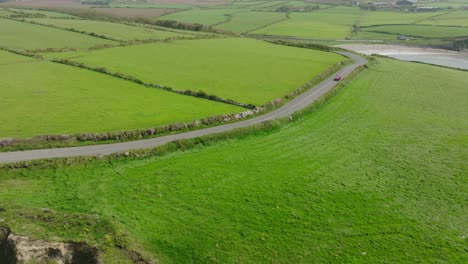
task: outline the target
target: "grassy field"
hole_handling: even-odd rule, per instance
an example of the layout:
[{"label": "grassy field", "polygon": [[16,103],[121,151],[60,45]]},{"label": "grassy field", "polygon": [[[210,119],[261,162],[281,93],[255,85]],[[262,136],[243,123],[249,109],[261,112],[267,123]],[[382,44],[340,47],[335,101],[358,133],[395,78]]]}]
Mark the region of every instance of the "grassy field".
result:
[{"label": "grassy field", "polygon": [[158,39],[163,39],[182,36],[189,36],[176,33],[137,26],[133,26],[116,23],[101,21],[71,19],[54,19],[32,18],[27,20],[36,22],[42,24],[51,25],[66,29],[71,28],[81,31],[107,36],[113,39],[126,41],[131,40]]},{"label": "grassy field", "polygon": [[414,23],[428,19],[448,12],[423,12],[419,13],[409,12],[399,12],[393,11],[395,12],[383,11],[375,11],[371,12],[365,12],[365,15],[363,15],[359,25],[366,26],[373,25],[396,24],[409,24]]},{"label": "grassy field", "polygon": [[458,27],[431,26],[422,25],[390,25],[386,26],[379,26],[364,28],[363,30],[367,31],[380,32],[386,32],[392,34],[404,35],[422,37],[432,38],[455,37],[459,37],[468,36],[468,28]]},{"label": "grassy field", "polygon": [[0,45],[10,48],[31,50],[49,48],[88,48],[97,45],[117,43],[116,42],[86,35],[62,30],[44,26],[31,24],[26,22],[19,22],[0,18]]},{"label": "grassy field", "polygon": [[235,12],[239,12],[239,10],[231,9],[195,9],[187,11],[174,13],[172,14],[160,17],[161,20],[173,20],[190,23],[196,23],[206,25],[213,25],[227,21],[228,17],[227,14],[231,14]]},{"label": "grassy field", "polygon": [[36,60],[0,51],[0,71],[3,75],[0,79],[0,103],[3,113],[0,117],[0,138],[9,137],[28,137],[40,134],[54,134],[86,132],[101,132],[143,128],[183,121],[189,121],[213,115],[243,111],[243,108],[233,106],[145,87],[136,84],[86,70],[43,61]]},{"label": "grassy field", "polygon": [[61,13],[57,12],[53,12],[41,10],[28,9],[10,8],[7,9],[9,10],[16,13],[16,14],[21,13],[27,14],[30,15],[34,15],[38,14],[51,18],[76,18],[76,17],[69,14]]},{"label": "grassy field", "polygon": [[353,81],[325,106],[280,129],[160,157],[109,162],[102,161],[86,165],[46,169],[0,170],[0,216],[16,233],[44,237],[58,236],[65,238],[85,237],[92,224],[75,231],[75,216],[59,226],[32,220],[35,213],[23,214],[37,208],[50,208],[58,214],[92,215],[96,218],[116,220],[130,232],[133,241],[159,257],[162,263],[466,263],[466,227],[468,120],[466,99],[468,95],[468,73],[424,65],[385,60],[380,60]]},{"label": "grassy field", "polygon": [[228,31],[239,33],[251,31],[270,24],[280,20],[285,19],[285,14],[278,12],[258,12],[251,11],[247,12],[243,12],[232,14],[232,17],[229,22],[220,24],[215,27],[221,29]]},{"label": "grassy field", "polygon": [[262,104],[290,93],[333,65],[345,59],[340,55],[318,51],[276,45],[257,40],[237,38],[226,38],[222,39],[192,40],[175,41],[168,43],[158,43],[101,50],[89,52],[66,54],[57,54],[61,56],[71,56],[72,60],[95,66],[104,67],[114,72],[119,72],[136,77],[147,82],[162,84],[180,90],[204,91],[222,98],[231,99],[239,102],[255,104]]},{"label": "grassy field", "polygon": [[421,21],[420,24],[426,24],[442,26],[446,25],[453,26],[461,26],[468,27],[468,10],[464,11],[460,11],[452,12],[446,14]]},{"label": "grassy field", "polygon": [[343,39],[349,36],[352,31],[352,26],[359,18],[360,12],[357,8],[340,7],[317,11],[301,13],[290,13],[290,19],[252,32],[251,33],[259,34],[276,35],[292,36],[327,39]]}]

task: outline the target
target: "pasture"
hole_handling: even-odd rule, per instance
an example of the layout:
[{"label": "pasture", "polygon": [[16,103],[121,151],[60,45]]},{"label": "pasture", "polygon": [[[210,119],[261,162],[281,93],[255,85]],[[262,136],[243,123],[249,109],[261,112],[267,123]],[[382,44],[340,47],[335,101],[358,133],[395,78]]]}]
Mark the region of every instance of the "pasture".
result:
[{"label": "pasture", "polygon": [[50,48],[89,48],[93,46],[107,44],[114,44],[116,42],[90,36],[83,34],[72,32],[40,25],[0,18],[0,46],[5,46],[9,48],[30,50]]},{"label": "pasture", "polygon": [[173,20],[195,24],[195,23],[199,24],[208,25],[206,26],[214,25],[228,21],[229,16],[228,15],[240,11],[233,9],[193,9],[187,11],[179,12],[160,17],[159,19],[164,20]]},{"label": "pasture", "polygon": [[72,29],[105,36],[116,40],[125,41],[133,40],[160,39],[164,39],[191,35],[180,34],[168,31],[158,30],[141,26],[135,26],[109,22],[88,20],[70,19],[53,19],[31,18],[27,21],[32,21],[40,24],[51,25],[65,29]]},{"label": "pasture", "polygon": [[0,138],[10,137],[25,138],[43,134],[73,134],[83,132],[102,132],[126,130],[150,127],[184,121],[190,121],[219,114],[243,112],[243,108],[168,92],[153,88],[149,88],[102,74],[86,70],[45,61],[41,61],[0,51],[0,71],[3,75],[0,79],[0,104],[3,110],[0,116]]},{"label": "pasture", "polygon": [[[282,128],[166,155],[135,160],[97,161],[91,164],[47,169],[0,170],[0,217],[21,233],[37,237],[71,239],[81,236],[89,241],[112,241],[111,232],[90,232],[93,228],[86,219],[113,220],[129,232],[131,244],[155,255],[163,263],[377,263],[385,262],[462,263],[466,261],[466,210],[468,165],[466,161],[468,122],[466,99],[468,95],[468,73],[459,71],[418,64],[379,59],[326,104]],[[34,208],[50,208],[54,213],[49,213],[51,218],[64,214],[75,216],[60,222],[43,222],[35,216]]]},{"label": "pasture", "polygon": [[385,26],[378,26],[368,27],[363,29],[364,31],[381,32],[388,33],[396,35],[402,35],[422,37],[431,38],[438,38],[461,37],[468,36],[468,28],[458,27],[439,26],[419,25],[389,25]]},{"label": "pasture", "polygon": [[258,34],[294,36],[310,38],[331,39],[343,39],[349,36],[352,32],[352,25],[356,23],[359,19],[360,15],[359,9],[346,7],[337,7],[305,13],[296,12],[290,14],[290,19],[260,29],[250,33]]},{"label": "pasture", "polygon": [[244,103],[259,105],[284,96],[293,91],[345,58],[337,54],[277,45],[257,40],[237,38],[224,38],[220,39],[182,40],[165,43],[157,43],[114,48],[87,52],[63,54],[57,54],[61,57],[71,57],[71,60],[95,67],[104,67],[113,72],[118,72],[135,77],[146,82],[159,84],[181,90],[204,91],[208,94]]},{"label": "pasture", "polygon": [[259,12],[251,11],[249,12],[242,12],[238,13],[230,14],[231,17],[228,22],[222,23],[217,25],[216,28],[228,31],[239,33],[248,32],[271,24],[286,19],[285,13],[273,12]]}]

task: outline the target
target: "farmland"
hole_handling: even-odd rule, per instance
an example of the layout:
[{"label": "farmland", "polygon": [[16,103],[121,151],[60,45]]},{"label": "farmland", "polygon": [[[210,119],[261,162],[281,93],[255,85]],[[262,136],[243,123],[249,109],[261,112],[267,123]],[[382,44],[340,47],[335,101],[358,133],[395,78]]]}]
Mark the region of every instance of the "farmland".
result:
[{"label": "farmland", "polygon": [[[236,38],[225,38],[223,39],[187,40],[114,48],[88,52],[65,54],[57,54],[61,57],[70,56],[72,60],[96,67],[104,67],[113,72],[120,72],[140,79],[146,82],[160,84],[180,90],[204,91],[210,94],[240,102],[258,105],[262,104],[290,93],[340,61],[345,60],[340,55],[312,50],[281,46],[268,43],[262,41]],[[121,61],[127,62],[122,65]]]},{"label": "farmland", "polygon": [[188,36],[189,35],[175,33],[168,31],[157,30],[155,29],[128,25],[101,21],[71,19],[54,19],[32,18],[27,21],[32,21],[36,23],[55,26],[66,29],[72,29],[105,36],[113,39],[125,41],[126,40],[162,39],[184,36]]},{"label": "farmland", "polygon": [[[468,77],[466,72],[391,60],[378,59],[324,106],[304,115],[294,122],[277,129],[189,150],[175,152],[166,156],[137,159],[126,159],[47,169],[0,170],[0,217],[21,233],[47,238],[59,235],[62,239],[85,238],[91,243],[108,244],[110,233],[95,232],[79,222],[97,218],[101,222],[112,219],[128,231],[132,245],[154,255],[163,263],[212,263],[355,262],[378,263],[386,262],[463,263],[466,258],[465,220],[466,182],[467,114]],[[50,208],[46,216],[49,222],[42,222],[33,208]],[[57,220],[63,214],[75,216]]]},{"label": "farmland", "polygon": [[101,132],[143,128],[183,121],[189,121],[209,116],[227,113],[241,112],[242,108],[181,95],[177,95],[169,92],[148,88],[101,74],[71,67],[24,57],[0,51],[0,71],[3,75],[0,79],[0,91],[2,95],[0,102],[5,114],[0,116],[0,137],[28,137],[44,134],[71,134],[81,132]]},{"label": "farmland", "polygon": [[403,25],[393,26],[387,25],[389,26],[378,26],[370,27],[363,29],[366,31],[383,32],[398,35],[407,35],[412,36],[432,38],[453,37],[459,37],[468,36],[468,28],[458,27],[435,26],[419,25]]},{"label": "farmland", "polygon": [[0,18],[0,34],[2,37],[0,40],[0,45],[12,48],[31,50],[49,48],[89,48],[93,46],[107,44],[112,44],[116,42],[108,40],[93,37],[81,34],[43,26]]}]

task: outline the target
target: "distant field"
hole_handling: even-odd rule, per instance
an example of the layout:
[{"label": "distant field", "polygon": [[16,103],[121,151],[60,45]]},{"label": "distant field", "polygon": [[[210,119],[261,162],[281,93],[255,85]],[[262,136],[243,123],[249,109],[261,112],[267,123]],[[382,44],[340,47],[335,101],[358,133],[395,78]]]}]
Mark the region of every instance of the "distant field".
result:
[{"label": "distant field", "polygon": [[395,24],[409,24],[414,23],[428,19],[432,17],[447,13],[447,11],[441,12],[443,11],[437,12],[423,12],[419,13],[409,12],[385,11],[367,11],[362,17],[360,25],[365,26],[372,25]]},{"label": "distant field", "polygon": [[13,8],[9,8],[7,9],[13,12],[19,13],[34,14],[38,14],[43,15],[47,17],[54,18],[71,18],[76,17],[71,15],[63,13],[46,11],[40,10],[25,9]]},{"label": "distant field", "polygon": [[212,25],[220,23],[227,21],[228,17],[227,18],[226,14],[231,14],[235,12],[239,12],[239,10],[231,9],[195,9],[187,11],[179,12],[164,16],[163,16],[158,19],[165,20],[173,20],[190,23],[196,23],[206,25]]},{"label": "distant field", "polygon": [[352,31],[352,26],[359,18],[360,11],[356,8],[338,7],[313,12],[295,13],[290,13],[290,19],[252,32],[250,33],[260,34],[292,36],[328,39],[343,39],[349,36]]},{"label": "distant field", "polygon": [[249,12],[244,12],[232,14],[232,18],[229,22],[221,24],[215,27],[228,31],[240,33],[249,31],[260,28],[260,27],[265,26],[280,20],[285,19],[285,14],[277,12],[256,12],[253,11]]},{"label": "distant field", "polygon": [[176,4],[178,3],[172,4],[164,4],[144,3],[112,3],[108,6],[114,8],[148,8],[169,9],[189,9],[194,7],[193,5],[185,4]]},{"label": "distant field", "polygon": [[30,24],[32,23],[14,21],[0,18],[0,45],[6,46],[10,48],[31,50],[33,49],[56,48],[88,48],[97,45],[116,43],[113,41],[97,38],[86,35],[53,28],[45,26]]},{"label": "distant field", "polygon": [[184,35],[171,32],[136,26],[132,26],[116,23],[89,20],[67,19],[54,19],[32,18],[27,20],[43,24],[52,25],[65,29],[72,28],[80,31],[84,31],[90,33],[95,33],[109,37],[118,40],[133,40],[156,39],[163,39],[180,36],[184,36]]},{"label": "distant field", "polygon": [[382,32],[386,32],[394,34],[423,37],[433,38],[450,37],[457,37],[468,36],[468,28],[456,27],[430,26],[416,25],[390,25],[386,26],[379,26],[364,28],[364,31]]},{"label": "distant field", "polygon": [[101,132],[121,130],[143,128],[183,121],[189,121],[213,115],[244,111],[242,108],[187,96],[179,95],[161,90],[143,87],[130,82],[86,70],[28,58],[0,51],[0,70],[1,74],[0,83],[0,104],[3,110],[0,116],[0,138],[7,137],[29,137],[40,134],[53,134],[87,132]]},{"label": "distant field", "polygon": [[[92,215],[101,222],[111,218],[129,232],[131,245],[140,245],[158,257],[159,263],[466,263],[466,225],[468,125],[468,73],[424,65],[387,60],[380,60],[357,77],[326,105],[280,129],[158,157],[135,160],[99,161],[90,164],[44,169],[1,170],[0,178],[0,217],[18,233],[34,237],[73,239],[78,237],[93,242],[96,235],[105,246],[110,239],[107,232],[91,232],[95,228],[80,217]],[[47,214],[52,216],[76,213],[61,222],[35,216],[34,208],[49,208],[56,212]]]},{"label": "distant field", "polygon": [[304,49],[276,45],[257,40],[236,38],[223,39],[195,40],[174,41],[170,43],[159,43],[108,49],[89,52],[65,54],[58,54],[58,56],[70,56],[72,60],[95,66],[105,67],[111,71],[124,73],[148,82],[156,83],[182,90],[189,89],[195,91],[201,90],[222,97],[245,103],[262,104],[285,95],[298,88],[316,76],[344,58],[336,54]]},{"label": "distant field", "polygon": [[439,25],[442,26],[446,25],[457,26],[461,26],[468,27],[468,10],[464,11],[460,11],[452,12],[439,16],[429,19],[423,21],[418,24],[421,24]]}]

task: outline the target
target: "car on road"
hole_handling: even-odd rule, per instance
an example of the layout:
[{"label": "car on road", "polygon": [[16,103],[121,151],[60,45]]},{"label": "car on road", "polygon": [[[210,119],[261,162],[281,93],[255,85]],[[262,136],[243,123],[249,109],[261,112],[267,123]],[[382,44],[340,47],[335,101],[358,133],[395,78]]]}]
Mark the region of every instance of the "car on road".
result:
[{"label": "car on road", "polygon": [[334,81],[339,81],[343,78],[340,76],[336,76],[334,79]]}]

